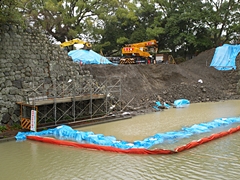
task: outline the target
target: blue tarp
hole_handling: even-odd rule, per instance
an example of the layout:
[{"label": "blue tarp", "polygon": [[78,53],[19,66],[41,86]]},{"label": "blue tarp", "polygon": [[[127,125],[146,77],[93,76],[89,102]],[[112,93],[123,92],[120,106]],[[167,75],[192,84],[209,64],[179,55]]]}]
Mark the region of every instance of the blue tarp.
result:
[{"label": "blue tarp", "polygon": [[117,140],[115,136],[105,136],[102,134],[95,134],[91,131],[87,131],[87,132],[75,130],[70,127],[66,125],[62,125],[55,128],[50,129],[37,132],[19,132],[15,137],[17,141],[21,141],[26,140],[26,136],[30,135],[35,136],[43,136],[54,137],[58,139],[67,140],[73,141],[81,143],[87,143],[101,145],[106,146],[110,146],[123,149],[139,148],[143,148],[148,149],[155,145],[164,143],[168,142],[171,143],[176,142],[181,139],[188,138],[191,136],[199,134],[206,133],[210,132],[212,129],[217,128],[223,127],[235,123],[240,123],[240,117],[233,117],[231,118],[222,118],[216,119],[210,122],[201,123],[199,124],[195,124],[189,127],[184,127],[180,129],[182,130],[177,131],[173,131],[162,133],[158,133],[152,136],[146,138],[142,140],[138,140],[131,142],[121,140]]},{"label": "blue tarp", "polygon": [[68,53],[68,55],[72,58],[74,62],[80,62],[84,64],[114,64],[111,62],[106,58],[95,52],[91,50],[86,50],[80,49],[82,50],[73,50]]},{"label": "blue tarp", "polygon": [[236,69],[236,65],[235,60],[237,56],[240,51],[240,45],[235,45],[223,44],[225,45],[216,48],[212,61],[210,65],[218,70],[226,71],[229,70]]},{"label": "blue tarp", "polygon": [[174,105],[176,108],[180,108],[189,106],[190,102],[189,100],[185,99],[179,99],[174,101]]},{"label": "blue tarp", "polygon": [[[163,107],[163,106],[160,101],[156,101],[155,103],[156,105],[152,107],[155,108],[156,110],[160,110],[159,107]],[[168,109],[171,107],[170,105],[164,102],[164,107]]]}]

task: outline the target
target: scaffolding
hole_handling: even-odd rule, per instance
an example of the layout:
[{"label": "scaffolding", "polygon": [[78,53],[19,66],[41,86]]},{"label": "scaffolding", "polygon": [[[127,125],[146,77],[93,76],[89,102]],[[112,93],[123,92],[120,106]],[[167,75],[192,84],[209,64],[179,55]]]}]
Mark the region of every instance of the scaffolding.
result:
[{"label": "scaffolding", "polygon": [[67,80],[63,78],[57,81],[54,81],[50,84],[43,82],[39,85],[34,87],[34,84],[31,88],[23,89],[25,96],[25,100],[21,102],[17,102],[20,106],[20,119],[22,128],[26,129],[30,129],[31,117],[31,111],[35,109],[37,116],[37,126],[45,127],[53,125],[57,125],[65,123],[71,123],[82,122],[92,120],[98,118],[102,118],[108,116],[112,111],[117,110],[121,110],[121,81],[120,77],[115,76],[106,78],[107,77],[100,77],[96,80],[91,75],[86,77],[78,79],[69,79]]}]

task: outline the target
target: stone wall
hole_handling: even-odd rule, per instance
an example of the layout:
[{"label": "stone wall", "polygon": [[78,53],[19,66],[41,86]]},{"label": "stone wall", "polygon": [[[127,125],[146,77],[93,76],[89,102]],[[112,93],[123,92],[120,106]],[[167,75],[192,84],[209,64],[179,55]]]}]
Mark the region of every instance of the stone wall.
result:
[{"label": "stone wall", "polygon": [[73,62],[68,56],[66,51],[60,48],[59,45],[53,45],[45,35],[36,30],[29,28],[23,30],[20,26],[8,25],[0,27],[0,99],[0,124],[12,124],[15,122],[19,122],[20,108],[15,102],[21,102],[26,100],[27,93],[29,93],[29,89],[33,91],[42,85],[41,90],[42,94],[34,94],[37,96],[51,95],[58,93],[59,92],[51,92],[51,87],[55,86],[61,81],[63,85],[68,79],[80,81],[86,85],[92,77],[88,71],[84,71],[78,64]]}]

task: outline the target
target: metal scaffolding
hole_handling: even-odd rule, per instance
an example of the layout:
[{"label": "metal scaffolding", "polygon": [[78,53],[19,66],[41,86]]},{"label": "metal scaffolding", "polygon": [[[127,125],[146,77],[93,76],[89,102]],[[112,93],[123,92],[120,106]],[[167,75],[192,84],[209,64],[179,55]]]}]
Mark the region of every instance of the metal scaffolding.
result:
[{"label": "metal scaffolding", "polygon": [[22,127],[28,130],[30,125],[31,119],[31,110],[35,110],[37,113],[37,125],[40,126],[56,125],[66,123],[71,123],[83,121],[88,121],[92,119],[103,117],[109,115],[112,111],[117,110],[121,110],[121,81],[120,77],[99,77],[95,80],[90,74],[90,76],[78,79],[69,79],[67,80],[63,78],[57,81],[53,81],[51,85],[44,82],[40,83],[40,85],[34,87],[34,85],[27,89],[23,89],[25,96],[25,100],[21,102],[16,103],[20,105],[21,113],[20,115]]}]

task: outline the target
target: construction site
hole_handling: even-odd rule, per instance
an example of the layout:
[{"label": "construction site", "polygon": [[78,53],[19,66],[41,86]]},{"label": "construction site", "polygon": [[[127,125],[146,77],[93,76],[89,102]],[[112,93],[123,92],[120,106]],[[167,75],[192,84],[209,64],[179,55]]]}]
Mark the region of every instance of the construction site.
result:
[{"label": "construction site", "polygon": [[[92,53],[91,45],[87,44],[85,49],[77,50],[77,52],[85,52],[85,56],[82,56],[76,60],[64,49],[58,45],[52,45],[47,38],[36,32],[30,33],[25,33],[20,30],[16,30],[10,35],[6,32],[2,37],[4,44],[1,55],[2,61],[1,72],[5,75],[1,77],[1,124],[11,127],[14,124],[20,122],[23,129],[31,129],[31,118],[35,116],[37,128],[43,127],[55,126],[61,124],[73,124],[77,122],[84,124],[89,123],[102,123],[102,120],[118,120],[124,118],[128,118],[135,115],[157,111],[153,107],[156,101],[166,102],[171,105],[176,99],[184,98],[190,100],[191,103],[217,101],[231,99],[239,99],[238,87],[239,77],[238,69],[227,71],[220,71],[210,66],[215,50],[213,49],[200,53],[198,56],[179,64],[169,62],[169,57],[161,56],[155,56],[151,53],[143,56],[129,51],[138,51],[143,47],[149,47],[151,52],[156,52],[156,46],[155,41],[149,41],[138,44],[128,45],[121,50],[128,52],[120,62],[116,63],[103,59],[98,53],[96,60],[88,53]],[[126,61],[126,57],[135,59],[127,63],[123,63]],[[137,63],[140,57],[144,59],[144,63]],[[236,59],[237,68],[239,63],[239,55]],[[83,57],[88,58],[88,63],[83,61]],[[91,63],[90,59],[100,63]],[[148,64],[150,58],[152,58]]]},{"label": "construction site", "polygon": [[[124,110],[129,109],[134,98],[126,100],[122,100],[122,79],[120,74],[105,76],[98,75],[93,77],[91,73],[92,69],[87,69],[87,65],[98,64],[98,57],[101,57],[100,61],[103,62],[101,56],[91,50],[92,46],[90,43],[77,39],[76,39],[59,44],[62,49],[77,44],[83,45],[82,49],[76,52],[84,51],[84,53],[92,53],[90,54],[86,54],[85,60],[83,54],[77,54],[74,56],[75,66],[79,66],[80,71],[90,72],[89,75],[76,78],[73,77],[69,78],[62,76],[56,78],[59,80],[52,80],[52,84],[47,84],[43,80],[41,84],[32,82],[33,86],[23,90],[25,95],[24,100],[16,103],[20,106],[20,121],[23,129],[35,129],[50,127],[65,123],[75,125],[99,123],[125,118],[129,113],[124,114]],[[120,58],[118,64],[130,65],[149,64],[154,64],[169,63],[169,58],[164,54],[159,54],[153,58],[149,52],[156,53],[157,51],[157,40],[153,40],[149,41],[128,45],[122,49],[123,58]],[[70,54],[69,49],[67,54],[73,58]],[[76,58],[81,60],[76,62]],[[95,58],[93,63],[91,58]],[[105,60],[103,64],[107,64]],[[33,119],[35,119],[35,123],[33,123]],[[110,61],[110,66],[113,66]],[[32,79],[35,81],[33,76]]]}]

